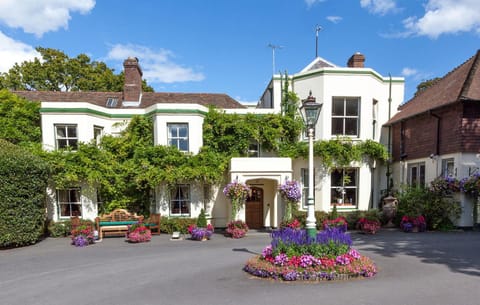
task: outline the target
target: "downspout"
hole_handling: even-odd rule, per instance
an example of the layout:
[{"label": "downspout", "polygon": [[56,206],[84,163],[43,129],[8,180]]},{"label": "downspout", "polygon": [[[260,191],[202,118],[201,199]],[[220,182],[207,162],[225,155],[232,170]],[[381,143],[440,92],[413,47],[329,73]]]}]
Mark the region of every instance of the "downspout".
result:
[{"label": "downspout", "polygon": [[[435,146],[435,153],[434,151],[435,156],[438,156],[439,154],[440,134],[440,129],[441,117],[435,114],[431,111],[429,111],[429,115],[437,119],[436,133]],[[437,177],[438,175],[438,159],[434,159],[436,160],[435,168],[436,166],[436,171],[435,173]]]},{"label": "downspout", "polygon": [[435,146],[435,152],[434,152],[437,157],[439,154],[439,150],[440,132],[440,127],[441,117],[435,114],[431,111],[429,111],[429,115],[437,119],[436,133]]},{"label": "downspout", "polygon": [[[387,160],[387,170],[386,174],[387,182],[387,196],[390,195],[391,189],[390,177],[391,175],[390,169],[391,157],[392,152],[391,151],[391,130],[392,126],[390,124],[388,127],[387,145],[387,149],[389,156],[390,160]],[[392,89],[392,78],[390,72],[389,74],[389,87],[388,108],[388,120],[392,119],[391,118],[391,105],[392,99],[391,95]]]}]

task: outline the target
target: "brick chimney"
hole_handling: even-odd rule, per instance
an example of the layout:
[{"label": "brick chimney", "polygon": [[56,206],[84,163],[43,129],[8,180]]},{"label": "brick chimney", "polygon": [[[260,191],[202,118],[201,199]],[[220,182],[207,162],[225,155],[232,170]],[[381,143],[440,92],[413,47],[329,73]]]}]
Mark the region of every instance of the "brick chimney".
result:
[{"label": "brick chimney", "polygon": [[124,85],[123,100],[127,102],[135,102],[139,103],[142,91],[142,76],[143,74],[136,57],[129,57],[123,62],[124,68],[124,72],[125,78]]},{"label": "brick chimney", "polygon": [[347,66],[351,68],[364,68],[365,56],[362,54],[358,52],[355,53],[355,54],[350,57],[348,61]]}]

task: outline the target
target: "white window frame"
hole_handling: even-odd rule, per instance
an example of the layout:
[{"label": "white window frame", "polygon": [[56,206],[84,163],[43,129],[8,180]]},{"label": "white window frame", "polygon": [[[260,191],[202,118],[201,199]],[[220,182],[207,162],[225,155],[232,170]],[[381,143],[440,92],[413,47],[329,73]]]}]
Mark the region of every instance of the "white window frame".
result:
[{"label": "white window frame", "polygon": [[170,192],[170,216],[190,216],[191,210],[191,189],[189,184],[177,184]]},{"label": "white window frame", "polygon": [[[359,169],[354,167],[349,167],[347,168],[338,168],[331,171],[330,178],[331,190],[330,195],[331,199],[330,201],[332,206],[335,204],[343,207],[354,208],[358,207],[358,199],[359,179],[358,181],[359,173]],[[347,183],[344,178],[347,174],[350,178],[350,182]],[[338,174],[340,174],[340,178],[338,179],[333,176]],[[340,202],[336,199],[341,199],[341,202]],[[335,183],[335,181],[339,181],[339,183]]]},{"label": "white window frame", "polygon": [[100,143],[101,138],[103,137],[104,131],[104,127],[96,125],[94,125],[93,130],[94,139],[96,144],[99,145]]},{"label": "white window frame", "polygon": [[[168,145],[176,147],[181,151],[184,152],[188,152],[189,150],[189,124],[187,123],[167,123],[167,137]],[[181,137],[180,133],[180,129],[182,128],[186,128],[186,135]],[[182,149],[182,144],[186,144],[186,149]]]},{"label": "white window frame", "polygon": [[[331,128],[331,132],[332,136],[360,137],[360,97],[332,97],[332,109]],[[349,120],[356,120],[356,132],[354,135],[353,133],[349,134],[346,133],[347,126],[346,122]],[[356,102],[357,114],[355,115],[347,113],[347,102]],[[337,101],[339,102],[343,101],[343,114],[334,114],[335,104]],[[334,132],[334,121],[338,121],[336,120],[341,120],[342,124],[342,132],[338,133]]]},{"label": "white window frame", "polygon": [[416,187],[424,187],[425,185],[425,170],[426,172],[425,162],[419,162],[417,163],[411,163],[407,165],[407,183],[409,186]]},{"label": "white window frame", "polygon": [[446,178],[447,177],[456,177],[455,168],[454,158],[445,158],[447,159],[442,159],[442,177]]},{"label": "white window frame", "polygon": [[[57,190],[57,202],[58,212],[59,218],[69,218],[73,216],[77,216],[81,218],[83,214],[81,199],[81,189],[77,187],[75,188],[69,188]],[[63,213],[64,209],[63,210],[62,206],[67,206],[65,210],[69,213]]]},{"label": "white window frame", "polygon": [[[64,149],[70,147],[73,149],[71,150],[77,150],[78,146],[78,128],[77,124],[56,124],[54,125],[55,133],[55,141],[56,149]],[[64,135],[60,135],[60,130],[63,130]],[[65,145],[59,143],[64,142],[65,142]]]}]

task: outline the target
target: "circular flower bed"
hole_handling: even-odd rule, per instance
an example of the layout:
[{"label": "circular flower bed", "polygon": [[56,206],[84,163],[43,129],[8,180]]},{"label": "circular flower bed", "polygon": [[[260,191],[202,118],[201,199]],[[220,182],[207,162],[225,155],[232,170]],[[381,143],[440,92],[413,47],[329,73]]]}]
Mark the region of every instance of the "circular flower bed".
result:
[{"label": "circular flower bed", "polygon": [[349,235],[336,228],[329,228],[319,232],[315,238],[308,237],[306,231],[288,228],[283,229],[272,232],[272,243],[263,250],[262,254],[249,259],[244,267],[244,271],[261,278],[268,278],[276,280],[293,281],[342,280],[359,277],[372,277],[378,272],[373,261],[367,257],[361,255],[358,251],[351,247],[352,243]]}]

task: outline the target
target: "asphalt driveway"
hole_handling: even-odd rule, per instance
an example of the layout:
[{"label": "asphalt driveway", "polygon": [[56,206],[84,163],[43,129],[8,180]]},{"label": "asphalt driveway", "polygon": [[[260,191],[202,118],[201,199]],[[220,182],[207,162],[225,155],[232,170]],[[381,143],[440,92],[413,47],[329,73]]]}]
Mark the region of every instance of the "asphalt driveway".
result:
[{"label": "asphalt driveway", "polygon": [[259,253],[270,241],[267,233],[253,233],[240,240],[233,240],[216,234],[211,241],[201,242],[187,240],[171,241],[168,235],[154,236],[149,244],[131,244],[124,242],[122,238],[106,238],[100,243],[84,248],[75,248],[69,244],[69,238],[56,239],[50,238],[30,247],[0,251],[0,305],[74,305],[78,304],[133,305],[155,304],[159,305],[274,304],[293,304],[418,305],[425,304],[448,305],[480,305],[480,232],[449,232],[405,233],[395,230],[381,230],[377,235],[365,235],[351,232],[355,247],[363,254],[372,258],[377,264],[379,272],[374,278],[340,282],[300,283],[287,283],[253,278],[242,271],[243,264],[251,256]]}]

